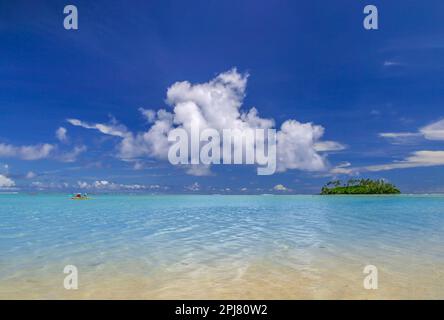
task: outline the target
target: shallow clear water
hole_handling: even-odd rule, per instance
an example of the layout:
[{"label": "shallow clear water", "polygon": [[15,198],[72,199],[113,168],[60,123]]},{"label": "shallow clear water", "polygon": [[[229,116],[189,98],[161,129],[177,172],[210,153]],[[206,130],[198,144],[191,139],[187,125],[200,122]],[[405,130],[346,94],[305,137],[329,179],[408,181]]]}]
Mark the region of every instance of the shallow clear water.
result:
[{"label": "shallow clear water", "polygon": [[[155,196],[100,195],[89,201],[73,201],[64,195],[0,195],[0,298],[319,298],[444,298],[444,197],[440,196]],[[69,264],[79,269],[79,289],[68,291],[63,288],[63,267]],[[364,278],[363,269],[368,263],[378,267],[378,290],[364,290],[362,282]]]}]

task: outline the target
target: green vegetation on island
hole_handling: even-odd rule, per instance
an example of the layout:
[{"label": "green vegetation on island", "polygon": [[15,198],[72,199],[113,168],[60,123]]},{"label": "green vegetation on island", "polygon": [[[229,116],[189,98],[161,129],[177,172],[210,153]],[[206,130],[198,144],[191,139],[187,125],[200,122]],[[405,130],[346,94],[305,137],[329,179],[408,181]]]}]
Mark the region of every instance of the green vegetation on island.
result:
[{"label": "green vegetation on island", "polygon": [[400,190],[395,186],[382,180],[358,179],[349,179],[346,184],[342,184],[340,180],[336,180],[328,182],[323,188],[322,186],[321,195],[330,195],[353,194],[399,194]]}]

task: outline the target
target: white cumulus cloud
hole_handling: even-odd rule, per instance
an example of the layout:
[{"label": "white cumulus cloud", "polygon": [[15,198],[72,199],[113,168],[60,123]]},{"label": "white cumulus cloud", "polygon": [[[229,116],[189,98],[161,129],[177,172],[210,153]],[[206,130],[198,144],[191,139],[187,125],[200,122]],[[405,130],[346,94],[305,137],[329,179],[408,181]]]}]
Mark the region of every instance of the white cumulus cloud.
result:
[{"label": "white cumulus cloud", "polygon": [[[109,124],[92,124],[76,119],[67,119],[71,125],[97,130],[104,134],[115,136],[122,138],[118,146],[118,152],[120,159],[136,161],[144,156],[159,159],[167,159],[169,147],[168,135],[174,128],[182,128],[190,132],[192,126],[197,127],[201,130],[208,128],[216,129],[220,133],[225,129],[236,129],[242,132],[253,129],[275,129],[275,120],[260,117],[257,109],[253,107],[245,111],[242,108],[246,90],[248,75],[239,73],[235,68],[217,76],[208,82],[195,84],[185,81],[177,82],[168,88],[166,102],[170,106],[169,110],[161,109],[156,112],[142,108],[138,109],[142,114],[152,125],[147,131],[135,133],[128,131],[125,126],[119,124],[115,121]],[[346,147],[336,141],[321,141],[324,131],[322,126],[310,123],[303,123],[290,119],[283,122],[281,126],[277,131],[277,170],[282,172],[291,169],[311,171],[327,170],[328,164],[325,154],[321,152],[342,150]],[[210,173],[209,167],[192,167],[187,169],[188,173],[194,175],[204,175]]]},{"label": "white cumulus cloud", "polygon": [[10,188],[15,186],[15,182],[11,179],[5,176],[0,174],[0,188]]}]

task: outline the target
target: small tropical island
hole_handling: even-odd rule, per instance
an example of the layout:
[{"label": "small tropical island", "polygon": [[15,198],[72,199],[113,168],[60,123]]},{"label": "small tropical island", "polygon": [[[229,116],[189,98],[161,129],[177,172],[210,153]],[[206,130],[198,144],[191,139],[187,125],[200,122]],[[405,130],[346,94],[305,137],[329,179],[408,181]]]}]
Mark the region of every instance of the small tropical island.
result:
[{"label": "small tropical island", "polygon": [[388,183],[381,179],[380,180],[362,179],[349,179],[346,183],[342,184],[340,180],[331,181],[322,187],[321,195],[329,195],[358,194],[400,194],[401,192],[397,187],[390,183]]}]

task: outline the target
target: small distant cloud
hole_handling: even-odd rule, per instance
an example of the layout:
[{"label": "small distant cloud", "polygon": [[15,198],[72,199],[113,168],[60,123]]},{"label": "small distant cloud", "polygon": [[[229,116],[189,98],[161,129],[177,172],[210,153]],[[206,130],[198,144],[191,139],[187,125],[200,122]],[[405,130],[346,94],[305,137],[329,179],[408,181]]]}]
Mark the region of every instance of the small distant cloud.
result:
[{"label": "small distant cloud", "polygon": [[36,177],[36,175],[33,171],[29,171],[26,175],[26,177],[25,175],[26,179],[32,179]]},{"label": "small distant cloud", "polygon": [[318,152],[337,151],[345,150],[346,148],[346,146],[345,145],[335,141],[321,141],[314,144],[314,150]]},{"label": "small distant cloud", "polygon": [[195,182],[194,183],[190,185],[185,187],[186,190],[196,192],[196,191],[200,191],[201,187],[199,184],[200,183]]},{"label": "small distant cloud", "polygon": [[45,143],[46,144],[41,144],[25,146],[16,146],[2,143],[0,146],[0,157],[14,157],[19,158],[23,160],[37,160],[47,158],[54,149],[55,148],[53,145]]},{"label": "small distant cloud", "polygon": [[105,180],[95,180],[97,181],[90,182],[82,181],[78,181],[76,186],[81,189],[87,190],[104,191],[118,191],[116,190],[123,191],[147,191],[166,190],[167,188],[156,184],[152,185],[134,184],[128,184],[116,183],[111,181]]},{"label": "small distant cloud", "polygon": [[399,62],[395,61],[384,61],[383,65],[386,67],[394,66],[398,66],[403,65]]},{"label": "small distant cloud", "polygon": [[394,161],[389,163],[365,166],[361,167],[357,167],[343,166],[345,167],[338,166],[331,170],[330,173],[335,174],[346,174],[348,175],[359,174],[359,172],[373,172],[386,171],[396,169],[402,169],[422,167],[444,166],[444,151],[421,150],[413,152],[408,156],[401,160]]},{"label": "small distant cloud", "polygon": [[390,138],[394,139],[401,138],[405,138],[421,136],[421,134],[420,133],[406,132],[391,132],[387,133],[380,133],[379,136],[385,138]]},{"label": "small distant cloud", "polygon": [[444,140],[444,119],[442,119],[424,127],[420,128],[420,133],[423,134],[426,139],[431,140]]},{"label": "small distant cloud", "polygon": [[31,188],[39,190],[56,190],[67,189],[71,187],[67,182],[47,182],[35,181],[30,184],[30,186]]},{"label": "small distant cloud", "polygon": [[9,171],[9,165],[7,164],[0,164],[0,173],[7,174]]},{"label": "small distant cloud", "polygon": [[415,132],[396,132],[380,133],[379,136],[385,138],[396,140],[404,140],[417,137],[422,137],[427,140],[444,140],[444,119],[441,119],[423,127],[419,128],[419,130]]},{"label": "small distant cloud", "polygon": [[187,170],[186,171],[187,174],[195,176],[208,176],[212,174],[209,166],[207,165],[189,165]]},{"label": "small distant cloud", "polygon": [[417,167],[444,166],[444,151],[435,151],[423,150],[421,151],[415,151],[409,156],[403,160],[399,161],[394,161],[393,163],[378,165],[372,165],[364,168],[368,171],[383,171],[395,169],[412,168]]},{"label": "small distant cloud", "polygon": [[406,125],[408,125],[412,124],[415,120],[411,118],[407,117],[401,117],[400,116],[399,121],[402,123]]},{"label": "small distant cloud", "polygon": [[129,134],[125,126],[119,124],[114,120],[110,121],[112,122],[108,124],[104,124],[98,123],[90,124],[80,120],[76,119],[67,119],[66,121],[72,125],[82,127],[88,129],[93,129],[97,130],[103,134],[120,137],[123,138],[127,136]]},{"label": "small distant cloud", "polygon": [[74,162],[78,159],[77,158],[79,155],[87,150],[87,147],[83,145],[81,146],[75,146],[73,150],[63,154],[59,156],[59,160],[63,162],[68,162],[66,163]]},{"label": "small distant cloud", "polygon": [[148,123],[153,123],[156,119],[156,111],[150,109],[138,108],[139,112],[144,116]]},{"label": "small distant cloud", "polygon": [[138,161],[136,161],[133,166],[133,169],[136,170],[142,170],[144,167],[142,162]]},{"label": "small distant cloud", "polygon": [[56,137],[59,141],[63,142],[67,142],[68,140],[67,133],[67,129],[63,127],[59,127],[56,131]]},{"label": "small distant cloud", "polygon": [[289,191],[289,189],[282,184],[278,184],[274,186],[273,189],[274,191],[278,191],[282,192],[283,191]]},{"label": "small distant cloud", "polygon": [[334,175],[339,174],[344,174],[349,175],[357,173],[357,172],[356,168],[351,168],[351,163],[349,162],[342,162],[330,170],[330,174]]},{"label": "small distant cloud", "polygon": [[82,181],[78,181],[77,184],[79,188],[83,189],[87,189],[91,187],[90,184],[86,183],[88,182]]}]

